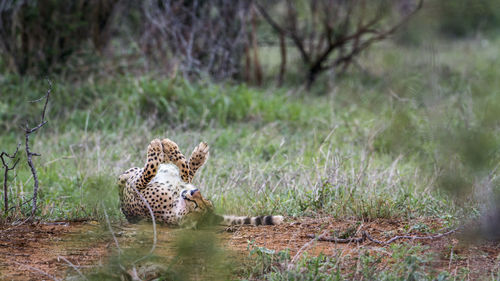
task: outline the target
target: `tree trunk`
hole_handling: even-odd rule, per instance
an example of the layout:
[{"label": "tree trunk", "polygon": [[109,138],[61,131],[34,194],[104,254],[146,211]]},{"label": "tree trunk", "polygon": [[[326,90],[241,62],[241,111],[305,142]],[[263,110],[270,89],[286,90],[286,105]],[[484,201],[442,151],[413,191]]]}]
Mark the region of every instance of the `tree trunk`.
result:
[{"label": "tree trunk", "polygon": [[251,41],[253,52],[253,58],[255,81],[259,87],[262,83],[262,71],[258,55],[258,51],[257,32],[257,21],[255,13],[255,8],[252,6],[251,10],[250,8],[252,26],[251,37]]},{"label": "tree trunk", "polygon": [[287,58],[286,41],[284,33],[280,33],[279,35],[280,41],[281,61],[280,70],[278,80],[278,87],[281,87],[283,83],[286,70]]},{"label": "tree trunk", "polygon": [[317,77],[321,72],[325,70],[325,69],[321,67],[321,64],[316,64],[314,65],[309,67],[308,73],[306,79],[306,89],[309,90],[311,89],[312,84],[316,81]]}]

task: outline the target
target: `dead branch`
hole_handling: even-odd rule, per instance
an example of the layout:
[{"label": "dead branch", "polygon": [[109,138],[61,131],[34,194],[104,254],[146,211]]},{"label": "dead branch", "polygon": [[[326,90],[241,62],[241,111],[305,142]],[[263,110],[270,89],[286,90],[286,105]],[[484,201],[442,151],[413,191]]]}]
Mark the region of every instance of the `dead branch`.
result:
[{"label": "dead branch", "polygon": [[17,147],[15,152],[11,155],[10,155],[3,151],[0,155],[0,158],[2,162],[2,164],[4,168],[4,180],[3,184],[4,198],[4,213],[7,214],[9,209],[8,206],[8,190],[7,186],[8,174],[9,171],[15,169],[15,168],[19,161],[19,157],[12,166],[9,166],[5,161],[4,156],[5,156],[11,159],[11,161],[16,158],[20,146],[20,142]]},{"label": "dead branch", "polygon": [[255,2],[256,7],[264,19],[280,37],[288,37],[298,51],[306,69],[306,81],[308,89],[319,74],[330,69],[339,69],[340,73],[344,72],[358,55],[373,44],[382,40],[393,34],[411,18],[423,6],[423,0],[415,0],[416,4],[412,10],[391,25],[386,19],[390,16],[390,3],[375,4],[376,1],[363,0],[359,1],[324,0],[312,0],[308,2],[309,7],[301,13],[297,12],[297,1],[291,0],[276,1],[276,6],[283,4],[279,9],[271,9],[272,4],[268,1]]},{"label": "dead branch", "polygon": [[[31,213],[27,220],[31,219],[34,215],[37,207],[37,197],[39,185],[38,177],[37,172],[34,166],[32,159],[33,156],[40,156],[40,154],[30,151],[29,140],[30,135],[38,130],[48,122],[45,118],[46,111],[52,87],[51,81],[47,81],[49,82],[49,88],[45,96],[45,102],[43,110],[41,116],[41,120],[39,124],[32,128],[29,127],[28,123],[27,121],[24,129],[25,131],[25,146],[27,158],[28,165],[30,166],[31,172],[33,174],[34,182],[33,197],[33,201]],[[34,102],[42,100],[39,99]]]},{"label": "dead branch", "polygon": [[432,240],[439,239],[454,233],[458,231],[459,227],[455,228],[446,232],[434,235],[424,236],[415,236],[409,235],[395,236],[386,241],[377,240],[370,235],[367,231],[363,231],[361,237],[355,238],[353,237],[349,238],[345,238],[327,237],[324,235],[320,235],[318,236],[314,234],[309,234],[305,237],[311,238],[315,238],[319,241],[322,241],[338,243],[362,243],[367,240],[380,245],[387,245],[401,239],[407,239],[412,241],[417,240]]}]

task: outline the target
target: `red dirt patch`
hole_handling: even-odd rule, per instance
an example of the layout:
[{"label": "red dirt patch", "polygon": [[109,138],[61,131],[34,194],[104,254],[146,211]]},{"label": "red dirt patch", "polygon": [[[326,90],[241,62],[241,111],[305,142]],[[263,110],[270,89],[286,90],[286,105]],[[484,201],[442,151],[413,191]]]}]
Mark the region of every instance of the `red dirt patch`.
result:
[{"label": "red dirt patch", "polygon": [[36,269],[51,275],[57,278],[61,278],[65,276],[68,270],[72,270],[69,265],[62,260],[58,260],[59,256],[64,257],[76,266],[83,267],[94,265],[103,257],[107,250],[106,245],[102,240],[98,241],[79,236],[91,229],[97,229],[98,226],[86,223],[76,223],[62,222],[64,223],[39,224],[23,225],[15,227],[9,226],[0,226],[0,279],[5,280],[30,280],[53,279],[37,271]]},{"label": "red dirt patch", "polygon": [[[319,235],[323,233],[341,235],[360,237],[361,231],[366,231],[375,239],[385,241],[397,235],[410,235],[423,236],[432,235],[431,233],[422,231],[445,232],[440,222],[436,220],[415,220],[411,221],[389,220],[377,220],[360,224],[358,221],[343,221],[330,218],[314,219],[303,218],[277,226],[261,226],[257,227],[247,226],[232,227],[233,233],[223,236],[230,248],[240,252],[247,251],[248,241],[254,241],[255,245],[278,251],[288,249],[292,258],[296,255],[306,252],[310,255],[318,255],[322,253],[329,256],[347,257],[344,262],[354,265],[361,251],[376,252],[390,258],[392,254],[390,247],[381,245],[368,241],[359,244],[353,243],[337,243],[321,241],[315,241],[306,235],[313,234]],[[499,264],[500,258],[500,242],[468,243],[457,234],[453,234],[439,239],[411,241],[407,239],[397,240],[396,244],[407,243],[411,245],[423,245],[428,247],[427,253],[434,257],[431,264],[426,264],[432,271],[439,272],[445,270],[454,275],[462,269],[468,269],[469,277],[474,279],[480,276],[488,276],[492,273],[497,274],[500,268]],[[450,254],[454,255],[450,262]]]},{"label": "red dirt patch", "polygon": [[[381,267],[385,267],[392,262],[393,249],[367,241],[360,243],[336,244],[331,242],[315,241],[306,235],[311,234],[320,234],[325,233],[339,237],[359,237],[362,231],[367,231],[376,239],[385,241],[394,236],[407,234],[423,236],[433,233],[446,231],[438,220],[414,220],[410,221],[390,220],[378,220],[362,223],[357,221],[337,220],[330,218],[301,218],[292,220],[278,226],[235,226],[219,234],[221,244],[246,258],[247,254],[248,241],[254,241],[255,245],[278,251],[288,249],[292,258],[306,252],[310,255],[322,254],[342,258],[342,268],[348,271],[355,269],[357,258],[361,252],[375,253],[383,256]],[[69,273],[75,275],[75,271],[62,260],[58,260],[59,255],[66,258],[82,270],[94,267],[105,262],[115,244],[109,234],[103,237],[101,228],[95,223],[76,223],[44,224],[43,223],[16,227],[0,226],[0,280],[31,280],[50,279],[33,269],[33,267],[58,278],[63,278]],[[429,247],[425,252],[434,255],[432,261],[426,264],[426,268],[434,272],[445,270],[453,274],[459,273],[461,269],[467,269],[469,278],[473,280],[499,271],[500,242],[468,244],[458,235],[454,234],[440,239],[419,241],[399,240],[394,244],[423,245]],[[147,250],[151,241],[152,229],[150,224],[134,225],[126,225],[114,228],[121,247],[132,247],[136,244]],[[156,255],[167,256],[172,250],[175,235],[182,232],[162,226],[157,226],[158,240]]]}]

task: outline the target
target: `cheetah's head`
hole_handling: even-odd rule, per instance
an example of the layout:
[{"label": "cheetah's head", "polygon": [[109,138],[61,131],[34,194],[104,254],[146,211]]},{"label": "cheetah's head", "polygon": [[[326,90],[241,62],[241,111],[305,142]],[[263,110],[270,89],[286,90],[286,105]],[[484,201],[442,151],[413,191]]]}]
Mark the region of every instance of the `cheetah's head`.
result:
[{"label": "cheetah's head", "polygon": [[193,187],[189,187],[182,190],[180,194],[179,200],[177,206],[177,214],[181,219],[181,224],[188,222],[195,222],[202,218],[205,214],[213,212],[213,207],[212,202],[204,198],[199,190]]}]

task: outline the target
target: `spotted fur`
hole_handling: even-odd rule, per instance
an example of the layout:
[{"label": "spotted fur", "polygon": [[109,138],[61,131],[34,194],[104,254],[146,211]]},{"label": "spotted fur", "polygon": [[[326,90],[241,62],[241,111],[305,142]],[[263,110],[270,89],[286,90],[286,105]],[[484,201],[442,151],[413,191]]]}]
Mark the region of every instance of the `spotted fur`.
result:
[{"label": "spotted fur", "polygon": [[198,189],[191,183],[196,172],[207,160],[209,153],[207,144],[202,141],[193,151],[188,161],[181,152],[176,143],[168,139],[155,139],[148,145],[147,158],[144,168],[131,168],[119,176],[119,192],[122,212],[129,221],[134,222],[144,218],[150,218],[149,205],[157,221],[172,225],[196,225],[200,223],[220,223],[228,225],[242,224],[263,225],[281,224],[283,217],[279,216],[242,217],[232,216],[221,216],[214,214],[212,203],[203,197]]}]

